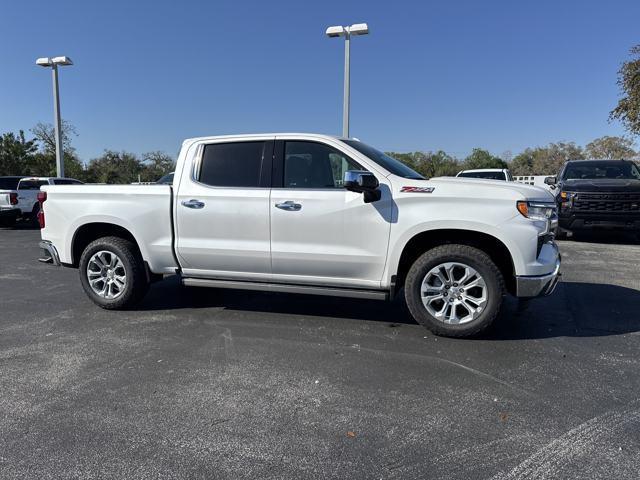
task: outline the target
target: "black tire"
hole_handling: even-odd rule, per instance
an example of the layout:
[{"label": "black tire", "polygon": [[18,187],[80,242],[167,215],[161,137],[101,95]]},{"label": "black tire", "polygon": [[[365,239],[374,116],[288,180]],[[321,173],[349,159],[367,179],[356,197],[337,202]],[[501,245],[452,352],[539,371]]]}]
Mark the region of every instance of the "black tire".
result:
[{"label": "black tire", "polygon": [[561,240],[565,240],[569,238],[569,231],[563,228],[559,227],[558,228],[556,232],[555,237],[555,238]]},{"label": "black tire", "polygon": [[[82,253],[79,264],[80,279],[85,292],[93,302],[102,308],[112,310],[123,309],[133,306],[143,298],[149,287],[149,283],[147,279],[144,262],[137,248],[131,241],[118,237],[109,236],[100,238],[90,243]],[[99,295],[90,286],[87,272],[87,268],[92,257],[99,251],[104,251],[115,254],[121,261],[126,275],[125,285],[121,292],[114,298],[106,298]]]},{"label": "black tire", "polygon": [[[416,321],[437,335],[452,337],[467,337],[476,335],[485,330],[494,322],[500,310],[505,290],[503,276],[495,264],[485,252],[477,248],[466,245],[454,244],[446,244],[434,248],[426,252],[415,261],[408,272],[405,283],[405,296],[407,305],[411,314]],[[421,292],[423,280],[432,269],[440,264],[449,262],[461,263],[475,269],[484,280],[487,291],[487,300],[481,312],[474,318],[466,323],[456,324],[446,323],[432,316],[423,303]]]}]

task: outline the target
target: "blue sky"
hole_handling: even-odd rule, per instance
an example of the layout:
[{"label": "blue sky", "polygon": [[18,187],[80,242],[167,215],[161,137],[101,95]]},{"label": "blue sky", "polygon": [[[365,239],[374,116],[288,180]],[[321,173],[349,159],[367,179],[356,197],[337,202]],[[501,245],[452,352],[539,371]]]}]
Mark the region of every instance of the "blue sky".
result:
[{"label": "blue sky", "polygon": [[175,155],[185,137],[261,131],[307,131],[336,134],[341,132],[343,41],[323,36],[326,25],[368,22],[372,34],[352,41],[352,107],[351,134],[385,150],[405,151],[442,149],[462,157],[474,147],[484,147],[497,154],[556,141],[574,141],[582,145],[598,136],[624,134],[620,125],[606,120],[617,99],[616,72],[632,45],[640,43],[640,0],[434,1],[222,1],[21,1],[5,2],[0,19],[0,132],[27,130],[40,121],[52,122],[51,73],[34,65],[37,56],[69,55],[76,64],[61,71],[62,116],[78,129],[74,144],[83,161],[97,156],[106,148],[140,153],[157,149]]}]

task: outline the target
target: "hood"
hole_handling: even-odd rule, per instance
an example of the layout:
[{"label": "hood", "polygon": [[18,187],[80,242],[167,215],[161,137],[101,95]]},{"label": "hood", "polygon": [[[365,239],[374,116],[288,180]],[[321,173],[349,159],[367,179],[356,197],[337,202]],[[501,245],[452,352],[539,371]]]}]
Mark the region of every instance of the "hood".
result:
[{"label": "hood", "polygon": [[605,178],[603,179],[576,179],[564,180],[561,185],[562,190],[577,192],[625,192],[640,193],[640,180],[628,179],[611,179]]},{"label": "hood", "polygon": [[508,196],[518,199],[534,200],[548,202],[554,202],[555,198],[548,190],[544,188],[516,182],[458,177],[435,177],[428,180],[410,180],[421,185],[430,185],[436,187],[440,185],[446,188],[452,188],[461,189],[464,195],[472,197],[480,197],[493,196],[495,197]]}]

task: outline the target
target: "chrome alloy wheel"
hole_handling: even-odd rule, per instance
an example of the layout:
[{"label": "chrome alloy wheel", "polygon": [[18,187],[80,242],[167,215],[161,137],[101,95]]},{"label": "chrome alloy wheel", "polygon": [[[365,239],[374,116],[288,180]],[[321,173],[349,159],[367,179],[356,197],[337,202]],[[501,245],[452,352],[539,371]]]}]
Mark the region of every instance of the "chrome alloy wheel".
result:
[{"label": "chrome alloy wheel", "polygon": [[120,258],[112,252],[104,250],[96,253],[91,257],[87,265],[86,273],[89,285],[95,294],[106,299],[115,299],[123,293],[127,284],[127,278],[124,266]]},{"label": "chrome alloy wheel", "polygon": [[423,304],[429,313],[438,320],[448,324],[465,324],[475,319],[484,311],[488,298],[488,289],[483,277],[473,268],[460,262],[448,262],[437,265],[426,274],[421,284],[421,297]]}]

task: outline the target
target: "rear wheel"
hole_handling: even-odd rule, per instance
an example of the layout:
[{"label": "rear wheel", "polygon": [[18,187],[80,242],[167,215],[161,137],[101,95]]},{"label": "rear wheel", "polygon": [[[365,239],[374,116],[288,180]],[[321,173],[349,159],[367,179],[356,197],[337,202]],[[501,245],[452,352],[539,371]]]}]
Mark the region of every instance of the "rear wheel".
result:
[{"label": "rear wheel", "polygon": [[149,285],[147,279],[143,260],[136,246],[130,241],[117,237],[104,237],[94,241],[87,246],[81,256],[79,267],[80,279],[85,292],[93,302],[105,309],[121,309],[129,307],[135,304],[146,294]]},{"label": "rear wheel", "polygon": [[488,328],[498,315],[501,305],[504,292],[504,282],[501,272],[486,253],[476,248],[465,245],[448,244],[433,248],[425,253],[416,260],[408,272],[405,284],[405,295],[408,307],[415,320],[436,334],[454,337],[465,337],[475,335]]}]

